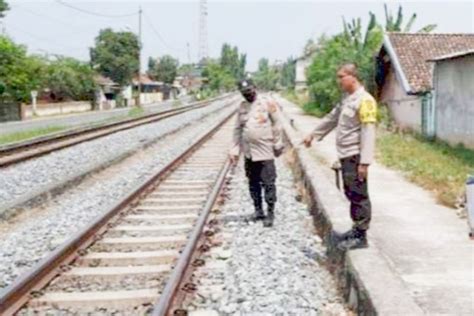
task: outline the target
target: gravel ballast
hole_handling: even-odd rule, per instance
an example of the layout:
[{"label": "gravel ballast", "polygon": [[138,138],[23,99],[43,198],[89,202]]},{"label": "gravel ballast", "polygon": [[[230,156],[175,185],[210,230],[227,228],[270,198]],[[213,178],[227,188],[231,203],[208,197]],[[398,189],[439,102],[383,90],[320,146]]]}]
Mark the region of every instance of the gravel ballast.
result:
[{"label": "gravel ballast", "polygon": [[12,201],[20,200],[39,188],[47,187],[68,179],[76,177],[78,173],[86,173],[112,161],[126,154],[137,150],[168,133],[175,131],[211,113],[227,106],[229,99],[216,101],[208,106],[154,123],[123,131],[57,151],[47,155],[5,168],[0,170],[0,209],[5,205],[9,205]]},{"label": "gravel ballast", "polygon": [[[206,265],[196,271],[194,280],[198,285],[198,293],[187,305],[191,315],[197,315],[201,312],[219,315],[351,315],[337,289],[336,283],[332,276],[324,266],[326,250],[315,231],[306,205],[296,201],[297,191],[294,184],[292,173],[282,160],[277,162],[277,186],[278,198],[274,228],[264,228],[261,222],[254,223],[247,220],[253,212],[253,207],[250,199],[242,162],[237,167],[230,186],[229,197],[222,209],[221,222],[219,235],[222,243],[220,247],[214,248],[206,258]],[[207,268],[223,263],[224,269]]]},{"label": "gravel ballast", "polygon": [[[87,177],[77,186],[68,190],[49,201],[39,209],[29,210],[31,215],[6,233],[1,236],[0,247],[0,289],[8,285],[17,277],[30,268],[48,253],[53,250],[82,227],[109,208],[134,187],[151,176],[182,152],[199,137],[204,134],[219,121],[230,114],[235,109],[234,105],[225,107],[226,101],[221,101],[215,105],[182,116],[179,122],[171,120],[165,125],[154,126],[159,136],[165,130],[178,129],[186,123],[185,117],[190,121],[197,121],[174,134],[168,135],[149,147],[120,162],[102,171]],[[153,133],[153,127],[147,125],[142,128],[141,135],[134,130],[129,131],[135,137],[135,145],[139,146],[140,137],[148,140],[152,136],[145,133]],[[116,134],[117,138],[110,140],[112,142],[119,141],[120,135]],[[99,156],[101,152],[100,148],[95,148]],[[211,110],[216,113],[206,116]],[[82,150],[87,151],[92,150],[88,148]],[[100,139],[101,143],[106,140]],[[77,150],[75,147],[69,149]]]}]

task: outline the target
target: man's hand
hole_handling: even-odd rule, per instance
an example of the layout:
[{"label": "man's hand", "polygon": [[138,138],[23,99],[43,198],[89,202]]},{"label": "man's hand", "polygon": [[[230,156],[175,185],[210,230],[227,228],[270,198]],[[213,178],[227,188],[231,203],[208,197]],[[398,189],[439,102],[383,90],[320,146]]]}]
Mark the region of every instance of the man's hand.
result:
[{"label": "man's hand", "polygon": [[311,135],[309,135],[305,137],[303,141],[304,144],[307,148],[310,147],[313,140],[313,136]]},{"label": "man's hand", "polygon": [[269,100],[267,104],[268,111],[271,113],[275,113],[277,111],[278,105],[275,100]]},{"label": "man's hand", "polygon": [[358,177],[359,181],[365,181],[367,179],[368,173],[368,165],[367,165],[362,164],[358,165]]},{"label": "man's hand", "polygon": [[236,165],[238,161],[239,156],[235,155],[229,155],[229,160],[232,165]]}]

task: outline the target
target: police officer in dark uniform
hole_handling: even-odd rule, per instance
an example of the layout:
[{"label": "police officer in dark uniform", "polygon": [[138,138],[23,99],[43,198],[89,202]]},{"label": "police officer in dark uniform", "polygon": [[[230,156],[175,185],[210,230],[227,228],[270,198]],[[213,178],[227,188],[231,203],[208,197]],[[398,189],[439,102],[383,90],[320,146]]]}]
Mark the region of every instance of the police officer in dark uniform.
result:
[{"label": "police officer in dark uniform", "polygon": [[[281,154],[283,147],[281,127],[278,112],[278,108],[275,102],[257,95],[256,89],[251,79],[246,79],[239,82],[238,88],[245,100],[241,102],[234,130],[233,139],[233,146],[230,152],[230,158],[233,163],[236,163],[241,152],[242,152],[245,158],[245,167],[246,175],[249,181],[249,191],[255,207],[254,220],[263,220],[264,227],[270,227],[273,225],[275,204],[277,200],[275,183],[276,177],[276,173],[274,160],[275,156]],[[263,191],[267,208],[266,215],[263,210],[262,195]]]}]

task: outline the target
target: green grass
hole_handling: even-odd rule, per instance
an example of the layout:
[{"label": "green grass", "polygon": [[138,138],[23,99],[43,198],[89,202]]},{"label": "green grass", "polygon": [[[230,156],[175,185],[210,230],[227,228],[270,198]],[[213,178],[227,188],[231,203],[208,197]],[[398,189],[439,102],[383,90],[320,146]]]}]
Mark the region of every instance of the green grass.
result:
[{"label": "green grass", "polygon": [[474,174],[474,150],[467,149],[462,146],[453,147],[441,141],[429,141],[424,139],[420,136],[413,134],[404,134],[392,133],[380,128],[379,130],[377,144],[377,153],[378,161],[387,166],[404,172],[409,180],[425,188],[434,192],[439,202],[447,206],[454,207],[457,199],[464,191],[466,178],[468,174]]},{"label": "green grass", "polygon": [[295,93],[295,91],[293,90],[288,90],[290,91],[286,91],[282,94],[284,98],[285,98],[291,102],[301,107],[305,113],[315,116],[320,118],[327,114],[328,110],[329,109],[322,109],[319,107],[314,103],[310,102],[309,98],[305,95]]},{"label": "green grass", "polygon": [[[144,109],[140,107],[134,107],[130,109],[128,113],[128,117],[132,117],[131,118],[142,116],[144,113]],[[114,118],[115,120],[117,119],[115,118]]]},{"label": "green grass", "polygon": [[[35,129],[22,132],[18,132],[4,135],[0,135],[0,145],[3,145],[16,142],[32,139],[50,134],[72,128],[71,127],[57,126],[47,126],[49,127]],[[139,117],[145,114],[144,108],[134,107],[129,110],[127,114],[118,116],[106,119],[101,121],[83,125],[75,127],[73,128],[86,127],[92,127],[99,126],[123,120],[129,118],[134,118]]]},{"label": "green grass", "polygon": [[296,104],[300,106],[302,106],[307,102],[306,98],[300,96],[296,94],[294,90],[287,90],[282,93],[282,96],[291,102]]},{"label": "green grass", "polygon": [[56,132],[61,131],[66,129],[66,127],[60,126],[51,126],[49,127],[36,129],[22,132],[17,132],[5,135],[0,135],[0,145],[3,145],[16,142],[23,141],[34,138],[42,136]]}]

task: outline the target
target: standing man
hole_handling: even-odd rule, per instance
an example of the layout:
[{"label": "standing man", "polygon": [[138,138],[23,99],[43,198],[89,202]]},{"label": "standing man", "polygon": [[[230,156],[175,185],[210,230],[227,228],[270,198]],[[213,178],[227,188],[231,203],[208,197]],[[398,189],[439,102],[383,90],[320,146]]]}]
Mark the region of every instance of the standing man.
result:
[{"label": "standing man", "polygon": [[353,223],[353,228],[340,236],[338,247],[342,249],[350,249],[367,247],[367,232],[371,219],[371,204],[368,192],[368,169],[374,158],[376,123],[377,119],[377,105],[375,99],[364,89],[357,75],[357,67],[353,64],[346,64],[339,68],[337,75],[338,82],[345,95],[330,113],[324,117],[318,126],[303,140],[307,148],[311,145],[312,140],[317,136],[320,140],[336,127],[336,145],[339,158],[341,162],[345,194],[350,202],[350,212]]},{"label": "standing man", "polygon": [[[283,148],[281,128],[275,102],[266,100],[257,95],[255,87],[251,79],[246,79],[239,82],[238,87],[244,99],[240,105],[233,135],[233,146],[230,152],[230,158],[232,163],[236,163],[241,152],[243,152],[245,159],[245,170],[249,183],[249,191],[254,204],[255,210],[253,217],[254,221],[263,220],[264,227],[269,227],[273,226],[275,204],[277,200],[275,183],[276,177],[276,173],[274,160],[275,156],[280,154]],[[267,205],[267,215],[264,214],[262,202],[262,188],[265,195],[265,201]]]}]

